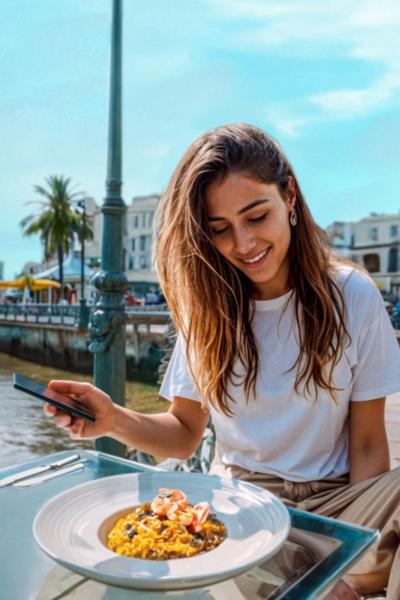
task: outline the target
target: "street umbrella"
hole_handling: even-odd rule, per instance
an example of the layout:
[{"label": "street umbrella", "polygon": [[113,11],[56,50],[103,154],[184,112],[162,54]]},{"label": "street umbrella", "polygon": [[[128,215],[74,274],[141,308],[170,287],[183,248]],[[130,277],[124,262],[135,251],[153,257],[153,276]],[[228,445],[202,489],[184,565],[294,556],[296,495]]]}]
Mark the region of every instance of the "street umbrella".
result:
[{"label": "street umbrella", "polygon": [[35,279],[30,287],[31,291],[37,291],[50,288],[60,288],[61,284],[58,282],[53,280],[47,279]]},{"label": "street umbrella", "polygon": [[36,279],[31,276],[22,276],[17,279],[9,281],[0,281],[0,289],[13,288],[21,289],[28,288],[33,291],[37,291],[46,289],[51,288],[60,288],[61,284],[56,281],[48,279]]}]

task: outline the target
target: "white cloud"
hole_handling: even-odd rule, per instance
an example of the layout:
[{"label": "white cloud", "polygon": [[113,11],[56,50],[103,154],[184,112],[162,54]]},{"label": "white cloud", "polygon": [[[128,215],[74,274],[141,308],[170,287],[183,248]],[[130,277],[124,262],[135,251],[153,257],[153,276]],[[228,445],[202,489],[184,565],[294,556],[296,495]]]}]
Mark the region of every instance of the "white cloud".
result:
[{"label": "white cloud", "polygon": [[[284,15],[288,14],[292,9],[292,2],[269,2],[257,0],[206,0],[206,3],[210,5],[216,12],[218,14],[225,18],[228,14],[231,19],[240,19],[245,18],[249,19],[268,18]],[[303,5],[302,1],[297,3]]]},{"label": "white cloud", "polygon": [[289,138],[297,137],[304,127],[310,124],[311,120],[316,120],[316,117],[308,116],[298,116],[291,114],[290,110],[285,109],[280,106],[274,106],[268,109],[267,110],[264,115],[266,122],[276,130],[280,134]]},{"label": "white cloud", "polygon": [[314,95],[310,97],[310,101],[328,117],[339,118],[353,118],[367,114],[382,107],[393,98],[400,87],[400,73],[388,74],[375,81],[367,88],[359,90],[353,89],[342,89]]},{"label": "white cloud", "polygon": [[381,72],[362,88],[345,87],[313,94],[300,100],[302,108],[299,112],[299,101],[269,108],[266,115],[267,121],[274,115],[274,125],[279,112],[282,120],[278,127],[284,135],[293,136],[309,124],[334,119],[353,119],[380,110],[399,102],[400,80],[400,2],[396,0],[329,0],[319,3],[314,0],[282,0],[278,3],[269,0],[207,0],[216,15],[225,19],[240,20],[241,27],[239,32],[235,31],[227,42],[244,51],[262,51],[285,53],[289,51],[298,55],[318,57],[331,56],[339,58],[347,57],[370,62],[374,69],[378,66]]}]

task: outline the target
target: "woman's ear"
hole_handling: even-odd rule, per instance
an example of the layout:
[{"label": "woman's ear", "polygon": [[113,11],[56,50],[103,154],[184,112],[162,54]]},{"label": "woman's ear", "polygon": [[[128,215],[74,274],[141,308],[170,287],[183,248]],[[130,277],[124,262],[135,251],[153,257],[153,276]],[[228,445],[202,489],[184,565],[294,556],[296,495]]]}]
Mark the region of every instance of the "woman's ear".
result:
[{"label": "woman's ear", "polygon": [[296,183],[294,177],[290,175],[288,179],[287,194],[286,200],[289,210],[291,210],[295,208],[297,197],[297,188]]}]

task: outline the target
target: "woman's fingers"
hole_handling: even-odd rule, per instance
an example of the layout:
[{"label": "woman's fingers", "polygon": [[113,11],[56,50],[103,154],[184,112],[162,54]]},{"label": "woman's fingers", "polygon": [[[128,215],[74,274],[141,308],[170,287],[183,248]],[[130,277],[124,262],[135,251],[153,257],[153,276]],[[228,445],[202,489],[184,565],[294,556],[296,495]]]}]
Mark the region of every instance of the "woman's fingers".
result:
[{"label": "woman's fingers", "polygon": [[97,417],[97,415],[109,411],[112,405],[111,398],[103,391],[91,384],[86,382],[79,382],[64,380],[51,380],[48,385],[50,392],[70,397],[81,405],[85,407]]},{"label": "woman's fingers", "polygon": [[95,439],[100,436],[107,435],[110,430],[110,425],[113,421],[113,415],[115,407],[109,395],[93,385],[89,383],[69,381],[70,380],[51,380],[48,385],[50,399],[52,392],[57,400],[57,394],[61,395],[60,401],[63,397],[67,397],[80,407],[85,408],[95,416],[96,423],[89,423],[80,418],[71,416],[67,413],[57,408],[51,406],[47,403],[44,409],[45,414],[54,419],[55,424],[59,427],[67,430],[71,438],[76,439]]},{"label": "woman's fingers", "polygon": [[64,413],[60,412],[60,413],[55,415],[54,417],[54,421],[57,426],[65,429],[69,428],[72,424],[72,420],[71,416],[66,413]]},{"label": "woman's fingers", "polygon": [[70,437],[73,439],[78,439],[82,437],[83,433],[84,425],[84,420],[80,418],[76,418],[72,424],[69,429]]},{"label": "woman's fingers", "polygon": [[48,385],[49,388],[62,394],[71,395],[80,395],[90,393],[95,388],[92,384],[85,382],[79,382],[67,380],[51,380]]},{"label": "woman's fingers", "polygon": [[56,407],[46,403],[43,409],[46,416],[53,416],[55,415],[57,411]]},{"label": "woman's fingers", "polygon": [[64,412],[57,409],[56,407],[46,404],[44,408],[45,414],[48,416],[52,416],[57,427],[61,428],[67,431],[72,439],[78,439],[82,437],[85,423],[82,418],[73,418],[68,414]]},{"label": "woman's fingers", "polygon": [[73,420],[70,415],[58,409],[54,406],[49,404],[45,404],[43,409],[46,416],[53,417],[55,424],[59,427],[66,428],[70,426]]}]

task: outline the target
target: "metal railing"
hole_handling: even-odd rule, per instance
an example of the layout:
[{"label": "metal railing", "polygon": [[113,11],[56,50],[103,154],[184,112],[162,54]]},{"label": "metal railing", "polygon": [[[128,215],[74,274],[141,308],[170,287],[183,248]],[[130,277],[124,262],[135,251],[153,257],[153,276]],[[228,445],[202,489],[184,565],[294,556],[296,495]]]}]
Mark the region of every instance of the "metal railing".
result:
[{"label": "metal railing", "polygon": [[52,305],[36,303],[34,304],[0,304],[0,321],[20,323],[49,324],[55,324],[73,327],[79,322],[80,305]]},{"label": "metal railing", "polygon": [[125,312],[130,314],[143,313],[157,313],[164,314],[169,313],[167,304],[151,304],[145,305],[146,304],[139,306],[135,306],[125,305]]},{"label": "metal railing", "polygon": [[[0,321],[22,323],[29,323],[49,325],[53,324],[74,327],[79,325],[80,305],[68,305],[33,303],[35,304],[0,304]],[[149,325],[164,325],[168,323],[169,317],[169,312],[166,305],[157,306],[151,305],[140,307],[125,307],[126,324],[151,326]]]}]

